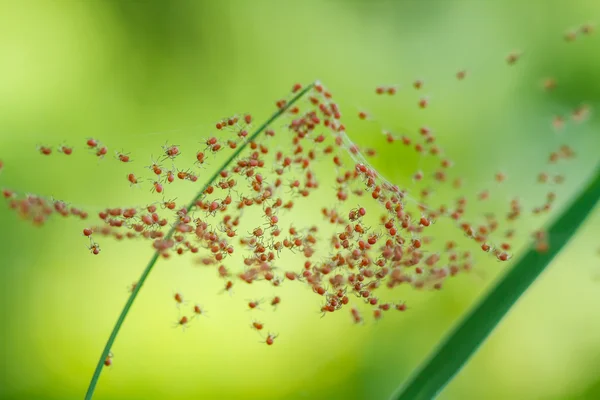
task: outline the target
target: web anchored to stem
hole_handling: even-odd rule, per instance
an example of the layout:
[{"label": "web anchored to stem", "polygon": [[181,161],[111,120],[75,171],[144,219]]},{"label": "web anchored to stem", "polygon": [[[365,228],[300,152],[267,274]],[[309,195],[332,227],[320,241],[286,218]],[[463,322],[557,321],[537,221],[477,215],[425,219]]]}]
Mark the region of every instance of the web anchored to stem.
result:
[{"label": "web anchored to stem", "polygon": [[[148,263],[141,275],[137,283],[133,288],[129,297],[114,326],[100,357],[88,388],[85,399],[92,399],[98,381],[106,360],[123,323],[137,296],[157,261],[160,255],[160,250],[157,250]],[[230,156],[219,169],[217,169],[204,186],[190,202],[186,208],[188,212],[195,206],[197,201],[201,198],[207,188],[218,178],[221,171],[223,170],[238,157],[250,142],[251,142],[267,128],[271,124],[281,116],[311,89],[313,88],[314,84],[310,84],[296,94],[285,106],[281,107],[264,123],[253,132]],[[169,230],[164,240],[169,240],[175,232],[175,226]]]}]

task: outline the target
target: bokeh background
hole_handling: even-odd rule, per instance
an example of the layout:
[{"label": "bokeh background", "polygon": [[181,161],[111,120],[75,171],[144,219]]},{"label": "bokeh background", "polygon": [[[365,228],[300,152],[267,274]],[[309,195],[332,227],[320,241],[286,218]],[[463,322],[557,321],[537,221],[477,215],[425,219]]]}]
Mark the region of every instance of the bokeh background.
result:
[{"label": "bokeh background", "polygon": [[[0,2],[0,158],[6,163],[0,186],[68,200],[91,209],[148,202],[149,192],[129,189],[122,166],[75,154],[72,159],[41,157],[34,148],[40,144],[76,143],[81,150],[87,137],[98,137],[113,149],[128,149],[141,169],[166,141],[194,148],[212,132],[215,120],[236,112],[252,112],[259,121],[272,113],[274,101],[286,94],[293,83],[320,79],[339,99],[350,136],[359,143],[379,147],[383,155],[375,164],[391,181],[404,182],[416,170],[416,159],[385,146],[379,129],[415,129],[425,122],[434,128],[441,143],[468,181],[465,192],[474,194],[490,185],[495,171],[503,170],[510,179],[492,200],[492,207],[504,211],[507,200],[518,195],[527,207],[541,203],[546,190],[533,184],[536,173],[545,168],[547,153],[559,143],[568,143],[579,153],[576,160],[559,168],[568,180],[556,188],[561,205],[575,193],[594,168],[600,150],[599,123],[595,114],[582,126],[567,120],[565,129],[557,134],[550,124],[554,115],[567,115],[580,103],[600,107],[600,39],[596,34],[567,43],[562,37],[567,30],[600,20],[600,3],[594,0],[478,1],[474,0],[380,1],[283,1],[7,0]],[[508,266],[481,256],[475,272],[449,281],[441,292],[404,292],[409,311],[355,327],[344,312],[320,318],[318,299],[308,291],[292,289],[278,311],[264,316],[281,334],[275,346],[267,347],[248,329],[249,315],[239,306],[247,296],[242,290],[231,297],[218,294],[221,283],[210,273],[200,272],[187,260],[158,264],[135,304],[114,347],[114,366],[102,374],[96,399],[387,399],[454,323]],[[147,244],[104,242],[101,256],[91,257],[80,234],[81,222],[55,219],[41,229],[33,228],[0,204],[0,399],[81,399],[105,341],[127,296],[127,286],[135,281],[152,253]],[[600,216],[597,210],[579,234],[520,302],[439,399],[600,399]],[[189,294],[208,308],[210,316],[184,333],[171,327],[176,316],[169,298],[176,289]],[[419,111],[412,80],[422,78],[432,106]],[[397,97],[380,99],[373,94],[376,84],[399,84]],[[559,86],[550,96],[540,88],[544,77],[555,77]],[[374,121],[360,124],[354,116],[362,107],[373,113]],[[523,58],[513,67],[506,66],[506,54],[523,50]],[[529,218],[522,222],[532,230],[545,220]],[[458,83],[454,73],[467,68],[468,78]]]}]

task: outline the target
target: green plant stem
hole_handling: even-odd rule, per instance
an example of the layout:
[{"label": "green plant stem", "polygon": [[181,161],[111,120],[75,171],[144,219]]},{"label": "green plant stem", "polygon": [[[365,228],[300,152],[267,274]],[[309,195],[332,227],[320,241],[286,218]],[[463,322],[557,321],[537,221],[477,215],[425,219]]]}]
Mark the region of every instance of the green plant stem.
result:
[{"label": "green plant stem", "polygon": [[[156,251],[152,257],[138,280],[116,322],[103,350],[86,393],[85,400],[93,399],[92,398],[105,361],[109,354],[110,350],[129,311],[142,287],[160,256],[160,252]],[[311,89],[313,88],[314,84],[310,84],[300,91],[283,107],[276,112],[264,123],[249,136],[245,142],[238,147],[219,169],[218,168],[204,186],[187,206],[186,209],[188,212],[195,206],[197,201],[203,196],[206,189],[220,176],[220,172],[228,167],[229,164],[237,158],[250,142],[251,142],[271,124],[285,112]],[[172,227],[163,240],[169,240],[174,233],[176,227]]]},{"label": "green plant stem", "polygon": [[435,398],[445,386],[461,369],[520,297],[544,270],[567,243],[597,204],[600,198],[600,166],[597,166],[593,177],[586,187],[552,224],[547,231],[549,247],[548,251],[540,253],[533,246],[495,286],[464,318],[446,337],[432,354],[399,389],[393,398],[400,400],[429,400]]}]

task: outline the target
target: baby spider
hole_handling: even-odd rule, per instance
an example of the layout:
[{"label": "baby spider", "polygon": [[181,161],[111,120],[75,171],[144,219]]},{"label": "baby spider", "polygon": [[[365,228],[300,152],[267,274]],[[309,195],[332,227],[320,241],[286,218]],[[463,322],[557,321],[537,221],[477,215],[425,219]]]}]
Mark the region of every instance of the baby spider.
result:
[{"label": "baby spider", "polygon": [[278,336],[277,334],[270,333],[269,332],[265,341],[266,344],[270,346],[271,345],[274,343],[275,338],[279,337]]},{"label": "baby spider", "polygon": [[131,161],[129,154],[130,153],[116,152],[115,157],[118,160],[124,163],[132,162]]},{"label": "baby spider", "polygon": [[154,192],[158,193],[162,193],[164,189],[163,190],[163,186],[160,182],[156,181],[155,181],[151,190],[154,194]]},{"label": "baby spider", "polygon": [[166,144],[162,146],[164,153],[167,158],[174,159],[179,155],[181,155],[180,150],[178,145],[170,145]]},{"label": "baby spider", "polygon": [[130,185],[130,186],[137,185],[140,181],[133,173],[129,173],[127,176],[127,180],[129,181]]},{"label": "baby spider", "polygon": [[174,299],[178,308],[182,305],[186,305],[187,303],[187,301],[185,301],[183,295],[179,292],[175,292],[173,295],[173,299]]},{"label": "baby spider", "polygon": [[280,305],[281,300],[279,296],[276,296],[271,300],[271,304],[275,309],[279,303]]},{"label": "baby spider", "polygon": [[158,176],[160,176],[162,173],[162,166],[158,164],[153,160],[151,160],[151,163],[153,163],[149,166],[147,166],[152,172]]},{"label": "baby spider", "polygon": [[249,326],[253,329],[257,331],[261,331],[263,329],[264,325],[262,322],[259,322],[255,320],[253,320],[251,325]]},{"label": "baby spider", "polygon": [[65,155],[71,155],[73,151],[73,148],[64,144],[63,144],[59,146],[58,151],[59,152]]},{"label": "baby spider", "polygon": [[108,367],[112,366],[113,353],[111,352],[110,351],[107,355],[107,356],[104,361],[104,366]]},{"label": "baby spider", "polygon": [[191,317],[193,318],[201,316],[206,316],[206,311],[203,306],[199,305],[200,304],[195,304],[193,310],[194,314],[195,315]]},{"label": "baby spider", "polygon": [[259,299],[261,300],[249,300],[248,302],[248,306],[250,310],[255,309],[260,309],[260,305],[263,301],[263,299]]},{"label": "baby spider", "polygon": [[189,327],[189,323],[190,321],[188,317],[186,316],[181,316],[177,321],[174,326],[176,328],[181,327],[185,332],[185,329]]},{"label": "baby spider", "polygon": [[133,282],[132,284],[127,287],[127,289],[129,293],[133,293],[133,292],[137,287],[138,282],[137,284],[137,282]]},{"label": "baby spider", "polygon": [[164,209],[174,210],[176,207],[176,205],[175,200],[177,200],[176,198],[171,200],[165,200],[161,203],[161,207]]},{"label": "baby spider", "polygon": [[38,151],[43,155],[50,155],[52,152],[52,148],[48,146],[45,146],[41,145],[39,146],[38,147]]},{"label": "baby spider", "polygon": [[87,246],[88,249],[92,254],[97,255],[100,253],[100,248],[99,244],[95,243],[90,237],[90,246]]}]

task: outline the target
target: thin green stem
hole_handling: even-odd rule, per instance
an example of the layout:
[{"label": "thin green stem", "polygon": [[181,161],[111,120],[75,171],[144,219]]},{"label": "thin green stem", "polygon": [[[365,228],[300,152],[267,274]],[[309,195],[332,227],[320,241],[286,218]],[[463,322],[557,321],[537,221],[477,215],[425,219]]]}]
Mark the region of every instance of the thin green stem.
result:
[{"label": "thin green stem", "polygon": [[400,388],[393,398],[400,400],[429,400],[435,398],[445,386],[461,369],[502,319],[516,303],[521,296],[538,277],[573,236],[578,228],[586,219],[600,199],[600,166],[597,166],[594,175],[585,188],[554,222],[547,231],[549,248],[547,252],[538,252],[533,246],[496,285],[464,318],[448,335],[431,355]]},{"label": "thin green stem", "polygon": [[[156,251],[150,260],[132,291],[114,326],[100,357],[86,393],[85,399],[88,400],[92,399],[94,392],[106,359],[107,358],[115,340],[126,317],[137,296],[157,261],[160,255],[160,251]],[[282,115],[295,103],[311,89],[313,88],[314,84],[310,84],[298,93],[283,107],[276,112],[264,123],[249,136],[245,142],[238,147],[219,169],[218,168],[204,186],[187,206],[186,209],[189,212],[196,204],[199,199],[203,196],[205,191],[220,175],[221,171],[227,168],[231,162],[237,158],[250,142],[251,142],[271,124]],[[172,227],[163,240],[169,240],[174,233],[176,227]]]}]

